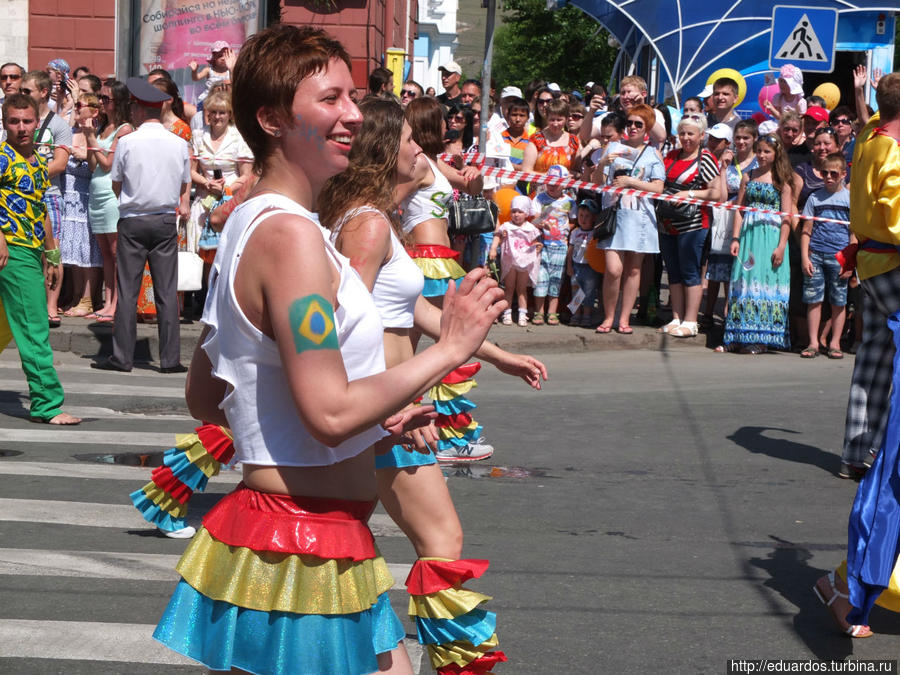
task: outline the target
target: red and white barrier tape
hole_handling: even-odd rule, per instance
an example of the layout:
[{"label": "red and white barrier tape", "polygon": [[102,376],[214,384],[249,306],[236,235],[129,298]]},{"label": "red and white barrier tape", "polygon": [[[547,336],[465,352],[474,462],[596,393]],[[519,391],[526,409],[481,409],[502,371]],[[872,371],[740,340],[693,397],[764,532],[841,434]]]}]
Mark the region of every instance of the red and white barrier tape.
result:
[{"label": "red and white barrier tape", "polygon": [[[718,207],[726,210],[789,217],[797,216],[805,220],[809,220],[849,225],[849,221],[819,216],[804,216],[778,210],[739,205],[735,202],[720,202],[670,195],[627,188],[620,188],[569,178],[554,177],[544,174],[511,170],[496,167],[484,166],[485,156],[479,153],[469,152],[462,155],[441,154],[438,158],[449,164],[460,157],[469,164],[478,167],[483,175],[514,182],[522,181],[547,185],[556,185],[566,188],[582,189],[612,194],[708,207]],[[62,147],[71,152],[71,147],[46,143],[36,144],[55,148]],[[254,162],[253,158],[237,157],[236,162]],[[106,148],[86,148],[108,152]],[[192,154],[190,159],[199,159]]]},{"label": "red and white barrier tape", "polygon": [[[74,146],[68,146],[60,144],[44,143],[36,143],[33,145],[54,148],[52,149],[61,148],[66,149],[71,154]],[[233,160],[240,163],[252,163],[255,161],[253,157],[238,156]],[[110,153],[110,149],[106,148],[89,146],[81,149],[99,151],[106,153]],[[190,153],[189,155],[190,159],[200,159],[200,157]]]},{"label": "red and white barrier tape", "polygon": [[[566,188],[582,189],[619,195],[650,198],[655,200],[709,207],[718,207],[726,210],[773,215],[781,217],[798,217],[804,220],[810,220],[850,225],[849,221],[819,216],[804,216],[778,210],[739,205],[735,202],[719,202],[687,197],[681,197],[653,192],[597,184],[568,177],[564,178],[549,176],[545,174],[523,172],[481,165],[485,159],[484,155],[471,152],[461,156],[474,167],[478,166],[482,174],[509,182],[522,181],[547,185],[554,185]],[[460,155],[441,154],[438,158],[452,165],[453,160],[460,157]]]}]

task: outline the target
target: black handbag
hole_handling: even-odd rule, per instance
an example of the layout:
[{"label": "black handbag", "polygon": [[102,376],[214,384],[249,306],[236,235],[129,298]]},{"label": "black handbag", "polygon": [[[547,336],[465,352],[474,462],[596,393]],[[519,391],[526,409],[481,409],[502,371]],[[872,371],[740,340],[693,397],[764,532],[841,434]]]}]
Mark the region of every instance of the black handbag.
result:
[{"label": "black handbag", "polygon": [[601,241],[612,238],[615,234],[617,229],[617,220],[618,202],[613,205],[600,211],[597,217],[593,233],[593,240]]},{"label": "black handbag", "polygon": [[449,204],[449,219],[448,232],[450,236],[461,235],[472,235],[488,233],[495,230],[499,210],[497,205],[480,195],[472,196],[465,194],[460,194]]},{"label": "black handbag", "polygon": [[[696,221],[700,209],[699,205],[657,200],[656,205],[657,222],[661,225],[666,221],[673,226]],[[670,195],[694,186],[692,182],[691,186],[683,186],[670,180],[667,170],[663,194]],[[700,160],[700,153],[689,167],[690,168]]]},{"label": "black handbag", "polygon": [[[617,228],[617,213],[620,199],[616,198],[612,206],[602,209],[598,215],[595,224],[593,238],[598,241],[603,241],[611,238],[615,235]],[[632,167],[636,166],[644,153],[649,146],[645,144],[638,156],[634,161]],[[629,169],[620,169],[627,175]],[[620,175],[617,171],[615,175]]]}]

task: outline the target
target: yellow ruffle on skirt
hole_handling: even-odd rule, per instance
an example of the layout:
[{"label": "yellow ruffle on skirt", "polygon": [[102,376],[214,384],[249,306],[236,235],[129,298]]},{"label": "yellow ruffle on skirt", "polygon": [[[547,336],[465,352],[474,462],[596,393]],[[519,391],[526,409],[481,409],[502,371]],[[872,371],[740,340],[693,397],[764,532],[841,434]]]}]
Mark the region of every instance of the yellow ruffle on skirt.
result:
[{"label": "yellow ruffle on skirt", "polygon": [[206,597],[249,609],[323,615],[346,614],[367,610],[376,602],[379,595],[392,587],[394,581],[382,557],[354,562],[348,558],[338,559],[324,559],[311,555],[259,552],[244,547],[230,546],[215,539],[201,527],[175,568],[186,582]]}]

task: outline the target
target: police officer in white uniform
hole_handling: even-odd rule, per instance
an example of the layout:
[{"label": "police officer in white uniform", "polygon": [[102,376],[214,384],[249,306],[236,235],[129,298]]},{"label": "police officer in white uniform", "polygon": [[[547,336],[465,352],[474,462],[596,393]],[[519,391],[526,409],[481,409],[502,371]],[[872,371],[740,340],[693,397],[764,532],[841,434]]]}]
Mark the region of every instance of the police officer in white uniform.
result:
[{"label": "police officer in white uniform", "polygon": [[160,371],[164,373],[186,372],[180,361],[179,311],[177,297],[177,214],[187,218],[189,212],[190,170],[189,147],[185,141],[165,128],[160,121],[162,105],[171,97],[140,78],[132,77],[125,83],[131,95],[131,114],[137,130],[119,139],[111,172],[113,190],[119,197],[117,264],[118,301],[114,319],[113,354],[109,360],[95,364],[96,368],[127,372],[132,369],[136,335],[136,305],[145,263],[149,261],[158,315]]}]

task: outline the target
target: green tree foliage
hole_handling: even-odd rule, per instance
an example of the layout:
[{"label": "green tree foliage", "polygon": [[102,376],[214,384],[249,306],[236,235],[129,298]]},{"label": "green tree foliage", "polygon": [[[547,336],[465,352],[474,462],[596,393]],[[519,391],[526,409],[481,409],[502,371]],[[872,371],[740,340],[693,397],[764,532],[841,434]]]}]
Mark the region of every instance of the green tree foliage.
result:
[{"label": "green tree foliage", "polygon": [[503,25],[496,29],[492,76],[499,86],[511,84],[524,87],[529,81],[539,78],[558,83],[564,90],[581,89],[588,80],[606,84],[618,51],[608,45],[609,33],[600,24],[577,8],[569,6],[555,11],[546,11],[546,0],[503,0]]}]

